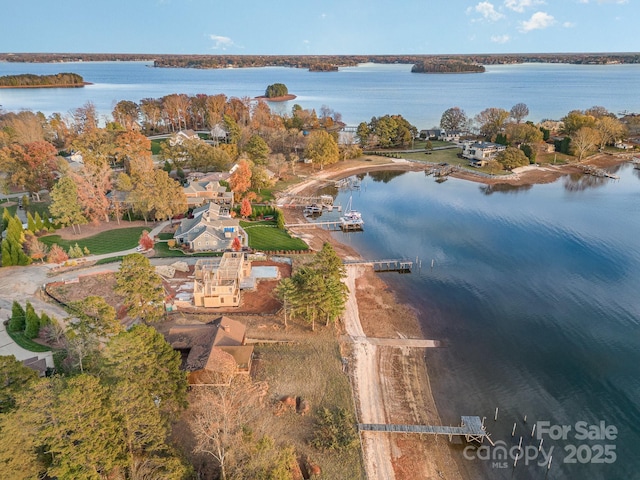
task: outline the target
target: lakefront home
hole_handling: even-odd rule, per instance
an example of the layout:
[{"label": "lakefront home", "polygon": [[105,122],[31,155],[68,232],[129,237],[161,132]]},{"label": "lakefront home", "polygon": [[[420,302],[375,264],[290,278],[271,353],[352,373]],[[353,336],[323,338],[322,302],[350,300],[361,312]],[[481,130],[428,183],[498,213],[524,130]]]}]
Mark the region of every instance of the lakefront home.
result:
[{"label": "lakefront home", "polygon": [[200,206],[207,202],[214,203],[231,207],[234,201],[234,196],[232,191],[227,191],[226,187],[221,185],[218,181],[212,180],[208,181],[190,181],[183,189],[185,195],[187,199],[187,203],[188,207]]},{"label": "lakefront home", "polygon": [[223,251],[231,249],[234,239],[238,237],[242,247],[248,246],[248,237],[246,233],[239,225],[239,220],[231,217],[229,208],[225,205],[221,205],[214,203],[208,203],[194,210],[191,218],[184,218],[174,235],[177,245],[186,245],[191,251]]},{"label": "lakefront home", "polygon": [[490,142],[465,142],[462,146],[462,156],[470,161],[470,165],[478,167],[482,167],[490,160],[496,157],[500,152],[505,150],[507,146]]},{"label": "lakefront home", "polygon": [[245,344],[245,326],[241,323],[224,316],[221,316],[210,323],[204,324],[180,325],[171,328],[166,336],[166,340],[174,350],[180,352],[182,359],[182,369],[186,371],[189,384],[194,385],[212,385],[228,383],[236,374],[249,374],[253,353],[253,346]]}]

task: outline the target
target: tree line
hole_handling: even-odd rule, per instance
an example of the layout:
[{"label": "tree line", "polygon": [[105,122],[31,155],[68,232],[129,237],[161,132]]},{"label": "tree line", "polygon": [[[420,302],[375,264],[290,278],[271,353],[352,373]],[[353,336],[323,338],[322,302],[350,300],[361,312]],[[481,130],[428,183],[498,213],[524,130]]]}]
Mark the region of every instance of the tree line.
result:
[{"label": "tree line", "polygon": [[84,86],[84,80],[82,76],[74,73],[57,73],[59,74],[45,75],[24,74],[14,75],[0,76],[0,87],[31,87],[54,86]]}]

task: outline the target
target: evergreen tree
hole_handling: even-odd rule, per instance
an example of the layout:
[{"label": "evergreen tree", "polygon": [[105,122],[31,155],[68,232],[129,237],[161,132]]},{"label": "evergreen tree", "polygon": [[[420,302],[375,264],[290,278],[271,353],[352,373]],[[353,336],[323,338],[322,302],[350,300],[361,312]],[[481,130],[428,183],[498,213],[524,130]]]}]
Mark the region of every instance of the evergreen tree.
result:
[{"label": "evergreen tree", "polygon": [[16,216],[9,219],[6,233],[6,237],[2,242],[2,266],[11,266],[18,265],[22,266],[31,264],[31,260],[25,253],[22,247],[25,239],[23,230],[22,223],[18,217]]},{"label": "evergreen tree", "polygon": [[24,333],[26,338],[32,339],[37,337],[39,333],[40,325],[40,319],[34,309],[34,308],[30,302],[26,302],[26,316],[25,320],[26,324]]},{"label": "evergreen tree", "polygon": [[32,369],[25,366],[12,355],[8,356],[0,356],[0,384],[2,387],[0,390],[0,414],[6,413],[15,407],[16,396],[22,395],[29,385],[37,380],[37,373]]},{"label": "evergreen tree", "polygon": [[27,212],[27,230],[34,233],[36,232],[35,220],[33,216],[32,217],[31,212]]},{"label": "evergreen tree", "polygon": [[41,231],[45,228],[45,225],[38,211],[35,215],[34,217],[35,227],[35,231],[34,233]]},{"label": "evergreen tree", "polygon": [[135,318],[140,318],[147,322],[153,322],[159,320],[164,312],[164,290],[161,277],[156,273],[154,268],[146,257],[138,253],[134,253],[124,257],[119,270],[116,274],[116,284],[115,291],[125,297],[124,302],[128,309],[128,314]]},{"label": "evergreen tree", "polygon": [[46,312],[42,312],[41,316],[40,317],[40,328],[42,328],[49,325],[51,325],[55,322],[48,315]]},{"label": "evergreen tree", "polygon": [[12,306],[12,315],[8,325],[9,330],[13,332],[21,332],[25,330],[26,322],[26,313],[22,306],[18,302],[14,300]]}]

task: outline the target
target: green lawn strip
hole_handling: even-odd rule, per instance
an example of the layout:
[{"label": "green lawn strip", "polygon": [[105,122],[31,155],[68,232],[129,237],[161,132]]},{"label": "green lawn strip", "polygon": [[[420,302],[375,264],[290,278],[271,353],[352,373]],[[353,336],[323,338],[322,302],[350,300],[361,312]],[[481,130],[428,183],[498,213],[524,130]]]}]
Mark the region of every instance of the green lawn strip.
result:
[{"label": "green lawn strip", "polygon": [[26,211],[31,213],[31,215],[35,217],[36,213],[37,212],[43,220],[50,217],[49,208],[49,202],[32,202],[26,207]]},{"label": "green lawn strip", "polygon": [[48,347],[35,342],[32,340],[24,336],[24,332],[12,332],[7,329],[7,332],[11,338],[15,341],[15,343],[26,350],[33,352],[47,352],[52,350]]},{"label": "green lawn strip", "polygon": [[240,226],[247,232],[249,239],[249,247],[256,250],[272,251],[277,250],[292,250],[297,251],[304,250],[308,250],[307,244],[299,238],[292,238],[286,231],[278,229],[274,221],[268,221],[250,222],[240,221]]},{"label": "green lawn strip", "polygon": [[157,155],[160,153],[161,145],[169,140],[165,138],[161,139],[157,139],[151,140],[151,147],[152,155]]},{"label": "green lawn strip", "polygon": [[124,257],[122,256],[113,256],[115,257],[110,257],[101,259],[95,262],[95,265],[100,265],[114,263],[120,262],[122,261]]},{"label": "green lawn strip", "polygon": [[76,240],[64,240],[58,235],[50,235],[40,238],[41,241],[49,246],[55,243],[65,250],[77,243],[82,248],[87,247],[91,254],[103,254],[125,250],[133,248],[137,245],[142,232],[145,230],[149,231],[150,227],[132,227],[109,230],[94,236]]},{"label": "green lawn strip", "polygon": [[198,257],[208,257],[222,255],[219,253],[213,252],[206,252],[189,254],[184,252],[178,248],[170,249],[168,245],[167,241],[173,238],[173,233],[161,233],[156,236],[161,241],[154,243],[154,257],[189,257],[193,256]]}]

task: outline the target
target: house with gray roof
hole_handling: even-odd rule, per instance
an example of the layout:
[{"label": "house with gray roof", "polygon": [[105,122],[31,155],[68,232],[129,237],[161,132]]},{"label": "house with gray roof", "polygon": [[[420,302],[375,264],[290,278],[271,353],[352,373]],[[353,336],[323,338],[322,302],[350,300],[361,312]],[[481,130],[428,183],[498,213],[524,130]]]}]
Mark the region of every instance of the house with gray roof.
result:
[{"label": "house with gray roof", "polygon": [[186,245],[191,251],[223,251],[231,249],[233,241],[237,237],[243,247],[248,246],[248,237],[245,231],[240,227],[238,219],[231,218],[229,208],[224,205],[210,203],[194,210],[192,218],[184,218],[174,235],[177,245]]},{"label": "house with gray roof", "polygon": [[187,203],[189,207],[198,206],[202,205],[206,202],[211,202],[224,205],[232,206],[234,201],[234,196],[232,191],[228,191],[225,186],[220,185],[219,181],[211,180],[207,180],[203,181],[191,181],[183,190],[187,199]]}]

